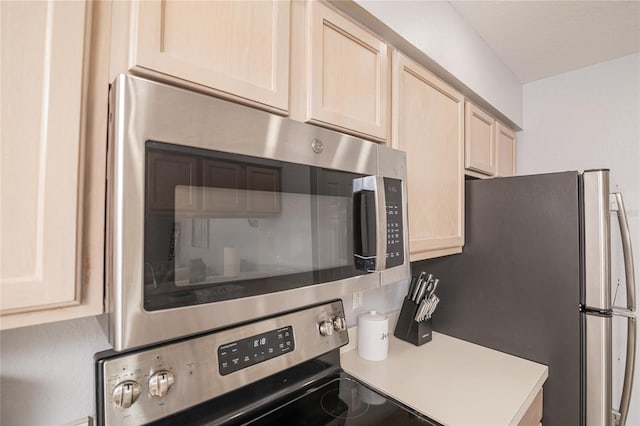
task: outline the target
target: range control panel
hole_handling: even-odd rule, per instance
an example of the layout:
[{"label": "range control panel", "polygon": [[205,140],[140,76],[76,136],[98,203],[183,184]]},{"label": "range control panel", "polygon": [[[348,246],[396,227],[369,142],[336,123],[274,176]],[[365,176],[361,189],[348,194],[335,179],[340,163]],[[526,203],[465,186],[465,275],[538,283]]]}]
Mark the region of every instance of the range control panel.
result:
[{"label": "range control panel", "polygon": [[338,348],[348,343],[344,309],[340,299],[259,320],[236,327],[176,341],[122,353],[110,351],[96,355],[96,380],[98,391],[96,420],[98,426],[116,424],[122,426],[136,426],[158,420],[201,403]]},{"label": "range control panel", "polygon": [[260,334],[222,345],[218,349],[218,366],[220,374],[223,376],[281,355],[294,350],[295,344],[292,327],[288,326]]},{"label": "range control panel", "polygon": [[404,232],[403,225],[402,192],[402,181],[397,179],[388,178],[384,177],[384,182],[386,205],[387,239],[386,262],[386,268],[402,265],[404,262],[404,241],[403,236]]}]

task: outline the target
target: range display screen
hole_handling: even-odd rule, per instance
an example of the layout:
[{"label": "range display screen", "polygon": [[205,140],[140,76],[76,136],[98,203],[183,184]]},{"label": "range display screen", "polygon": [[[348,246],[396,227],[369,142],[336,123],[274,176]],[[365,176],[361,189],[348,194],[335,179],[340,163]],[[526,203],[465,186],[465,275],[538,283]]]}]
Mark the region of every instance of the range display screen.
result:
[{"label": "range display screen", "polygon": [[242,369],[251,366],[294,350],[295,344],[292,325],[267,332],[222,345],[218,349],[218,358],[219,372],[223,376]]}]

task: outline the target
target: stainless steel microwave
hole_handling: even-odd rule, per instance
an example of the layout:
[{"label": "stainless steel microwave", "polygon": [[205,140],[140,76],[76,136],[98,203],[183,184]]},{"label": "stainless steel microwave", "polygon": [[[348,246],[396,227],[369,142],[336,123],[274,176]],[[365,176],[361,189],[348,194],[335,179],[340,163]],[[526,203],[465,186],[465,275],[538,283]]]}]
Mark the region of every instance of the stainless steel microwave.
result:
[{"label": "stainless steel microwave", "polygon": [[406,191],[406,154],[364,140],[183,89],[127,75],[119,75],[112,87],[110,99],[110,125],[107,194],[106,302],[110,343],[118,351],[220,328],[331,299],[350,297],[355,292],[409,279]]}]

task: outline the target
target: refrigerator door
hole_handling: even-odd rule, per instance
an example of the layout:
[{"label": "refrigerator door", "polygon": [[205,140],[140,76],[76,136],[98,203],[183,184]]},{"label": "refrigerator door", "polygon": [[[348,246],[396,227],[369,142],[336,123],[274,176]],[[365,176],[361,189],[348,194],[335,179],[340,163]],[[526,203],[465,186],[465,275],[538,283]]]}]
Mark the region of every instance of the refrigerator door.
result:
[{"label": "refrigerator door", "polygon": [[585,171],[582,177],[583,193],[584,285],[581,303],[586,309],[606,313],[611,313],[611,291],[610,268],[611,259],[610,250],[610,222],[609,199],[609,170],[594,170],[592,171]]},{"label": "refrigerator door", "polygon": [[595,314],[585,314],[585,359],[584,372],[586,381],[584,390],[586,406],[586,426],[609,426],[613,424],[612,409],[612,387],[611,383],[612,371],[611,349],[612,341],[612,316],[602,316]]}]

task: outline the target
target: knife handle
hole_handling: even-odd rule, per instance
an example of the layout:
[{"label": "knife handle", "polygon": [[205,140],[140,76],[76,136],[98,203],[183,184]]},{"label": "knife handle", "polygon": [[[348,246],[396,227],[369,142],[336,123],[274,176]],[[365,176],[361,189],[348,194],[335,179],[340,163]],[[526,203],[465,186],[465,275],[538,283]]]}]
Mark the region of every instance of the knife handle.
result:
[{"label": "knife handle", "polygon": [[417,294],[416,303],[420,303],[421,299],[422,301],[425,294],[426,289],[428,285],[429,284],[423,284],[420,288]]},{"label": "knife handle", "polygon": [[415,287],[417,283],[417,278],[415,277],[411,277],[411,281],[409,287],[407,295],[407,298],[411,299],[412,296],[415,289]]}]

